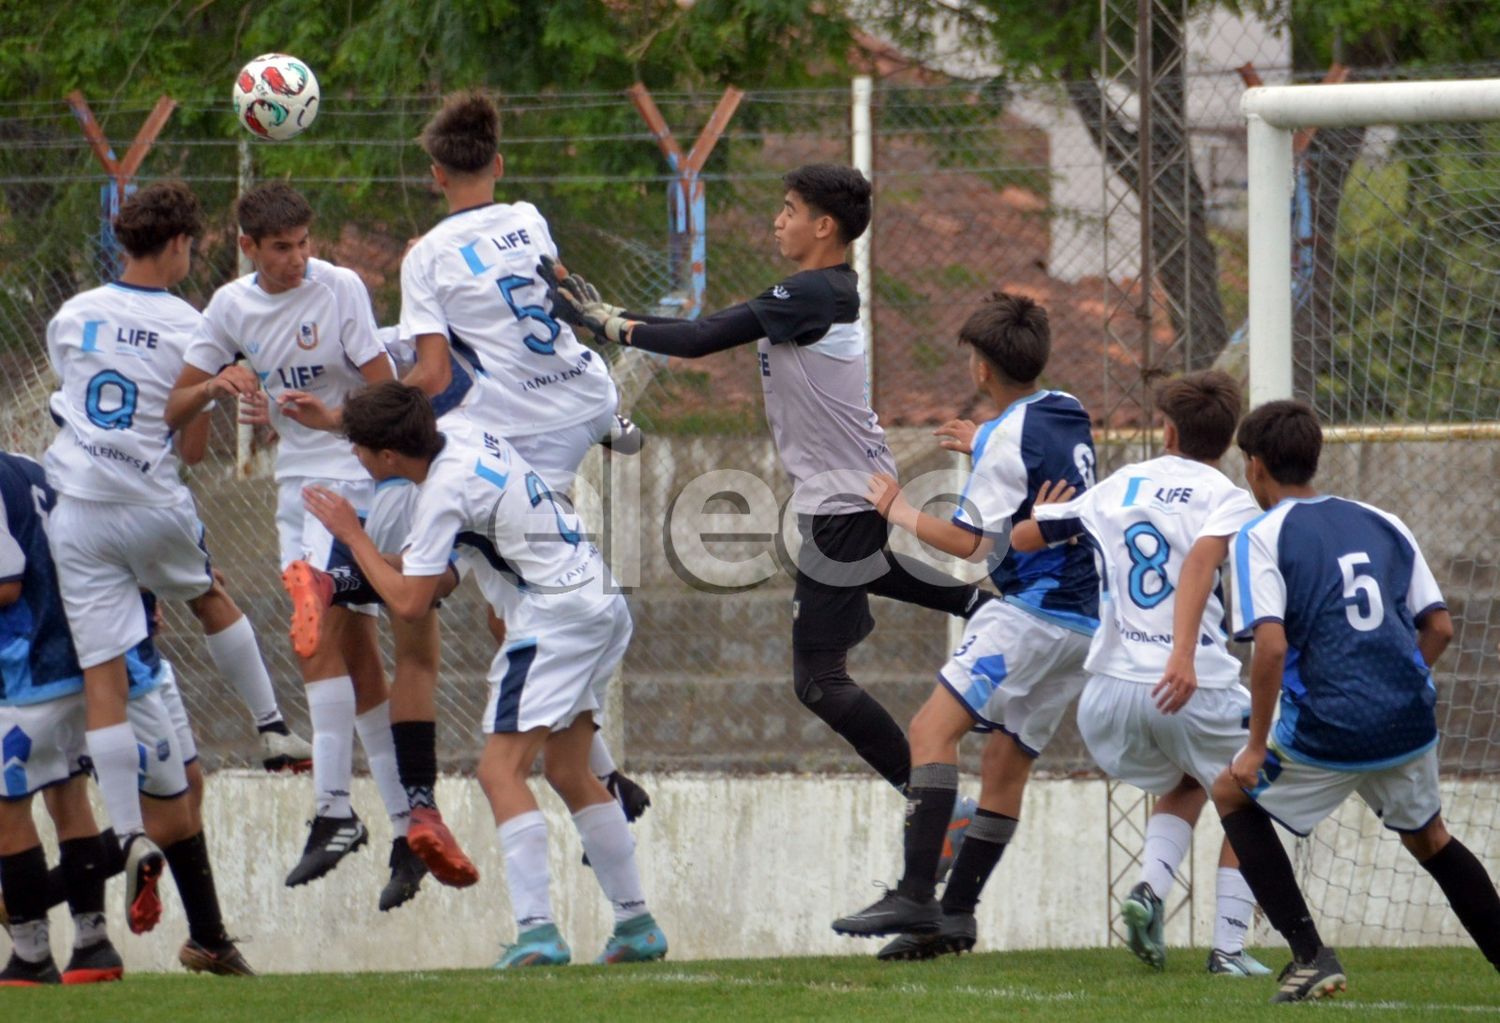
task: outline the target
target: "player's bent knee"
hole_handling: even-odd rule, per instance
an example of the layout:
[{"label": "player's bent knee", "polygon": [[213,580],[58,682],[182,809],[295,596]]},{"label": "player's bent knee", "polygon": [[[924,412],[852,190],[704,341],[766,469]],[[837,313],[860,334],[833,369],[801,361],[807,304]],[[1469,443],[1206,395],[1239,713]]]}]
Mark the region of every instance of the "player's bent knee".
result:
[{"label": "player's bent knee", "polygon": [[1452,838],[1442,819],[1439,815],[1418,831],[1401,833],[1402,845],[1420,862],[1424,862],[1441,852]]},{"label": "player's bent knee", "polygon": [[1211,794],[1220,818],[1226,816],[1253,803],[1225,769],[1215,780]]}]

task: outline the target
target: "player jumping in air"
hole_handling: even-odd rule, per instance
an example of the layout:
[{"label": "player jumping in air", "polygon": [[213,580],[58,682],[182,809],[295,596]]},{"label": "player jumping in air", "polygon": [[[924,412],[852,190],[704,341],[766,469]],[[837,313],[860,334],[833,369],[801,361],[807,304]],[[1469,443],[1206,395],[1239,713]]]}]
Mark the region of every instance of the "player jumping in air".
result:
[{"label": "player jumping in air", "polygon": [[[377,334],[368,293],[356,273],[309,256],[309,227],[314,213],[305,199],[288,184],[277,182],[258,186],[241,197],[236,205],[241,247],[256,271],[219,288],[211,299],[169,400],[167,422],[177,426],[197,415],[216,393],[251,393],[263,387],[272,400],[271,420],[279,435],[275,471],[278,487],[276,519],[282,569],[299,560],[324,565],[331,554],[332,538],[301,506],[301,488],[313,482],[341,489],[366,508],[375,485],[339,436],[326,430],[336,425],[336,411],[318,430],[288,415],[283,405],[303,393],[318,394],[335,411],[346,395],[370,382],[392,379],[394,369]],[[350,804],[353,738],[357,730],[398,841],[405,834],[409,810],[396,773],[385,681],[376,636],[375,608],[340,609],[323,619],[323,642],[315,649],[294,643],[306,689],[313,731],[315,815],[301,859],[285,879],[288,886],[302,885],[325,875],[346,855],[368,842],[368,832]]]},{"label": "player jumping in air", "polygon": [[[974,434],[972,471],[951,522],[921,512],[906,501],[894,476],[877,473],[868,485],[868,499],[880,514],[932,547],[961,558],[986,561],[1002,599],[988,602],[970,618],[962,643],[939,672],[938,684],[911,724],[912,771],[906,799],[904,872],[898,885],[870,907],[833,922],[836,932],[858,936],[903,934],[880,953],[882,959],[920,959],[972,949],[976,939],[974,912],[981,890],[1016,832],[1031,764],[1052,737],[1066,709],[1084,686],[1083,662],[1098,621],[1098,581],[1090,552],[1081,544],[1025,554],[1007,549],[1011,523],[1026,518],[1049,481],[1063,481],[1081,491],[1092,485],[1095,461],[1089,416],[1074,396],[1037,386],[1051,350],[1047,312],[1029,299],[1001,292],[986,300],[959,330],[974,385],[1004,411]],[[972,729],[986,733],[979,806],[959,849],[940,903],[935,897],[934,875],[957,793],[959,740]]]},{"label": "player jumping in air", "polygon": [[430,404],[419,388],[387,382],[353,396],[344,407],[343,427],[365,467],[379,480],[401,477],[417,484],[418,497],[400,569],[392,566],[362,529],[349,502],[326,488],[308,488],[307,507],[350,549],[365,576],[395,615],[410,618],[425,614],[456,579],[450,560],[455,543],[461,544],[476,574],[504,573],[518,598],[508,610],[508,640],[490,668],[490,694],[482,725],[487,738],[478,771],[497,825],[519,937],[496,965],[502,967],[566,963],[572,955],[555,924],[550,903],[546,824],[526,781],[536,757],[543,755],[547,779],[568,806],[597,880],[614,909],[615,929],[598,962],[658,960],[667,954],[667,939],[648,911],[635,862],[635,843],[621,806],[590,769],[590,752],[604,687],[622,659],[632,632],[631,618],[596,547],[584,537],[578,520],[507,440],[457,421],[439,433]]},{"label": "player jumping in air", "polygon": [[855,168],[816,163],[785,174],[785,196],[774,226],[778,249],[798,270],[755,298],[695,321],[645,316],[600,301],[592,288],[545,266],[554,280],[552,313],[611,342],[670,356],[697,358],[744,344],[757,343],[766,411],[779,456],[795,489],[792,500],[803,542],[798,558],[792,617],[793,679],[797,698],[842,737],[889,783],[903,790],[912,776],[912,752],[900,727],[882,705],[850,677],[847,653],[873,631],[869,593],[969,617],[985,599],[979,590],[921,568],[922,578],[887,548],[888,526],[864,494],[870,474],[895,475],[896,465],[866,394],[866,340],[860,323],[856,273],[846,261],[846,247],[866,231],[871,215],[871,185]]},{"label": "player jumping in air", "polygon": [[[59,494],[49,533],[62,597],[84,675],[88,709],[88,747],[109,818],[127,854],[127,894],[135,891],[146,873],[161,870],[160,852],[145,838],[137,789],[138,747],[126,719],[127,676],[125,655],[149,634],[138,590],[147,587],[166,599],[184,600],[200,622],[213,663],[251,711],[262,734],[263,756],[268,767],[305,765],[311,751],[285,727],[251,625],[212,574],[192,494],[181,481],[165,414],[169,391],[203,319],[196,310],[167,291],[188,276],[193,242],[203,225],[197,200],[184,184],[172,182],[149,185],[124,202],[114,231],[126,253],[125,269],[118,281],[83,293],[66,302],[47,327],[48,356],[61,384],[50,405],[61,427],[44,460],[49,481]],[[184,428],[216,397],[232,394],[232,388],[211,386],[194,414],[175,423]]]},{"label": "player jumping in air", "polygon": [[[1227,651],[1222,604],[1216,593],[1209,599],[1207,624],[1200,628],[1202,602],[1184,640],[1198,667],[1194,684],[1182,688],[1158,685],[1172,649],[1174,614],[1185,552],[1207,537],[1222,543],[1260,512],[1252,497],[1222,474],[1216,465],[1232,442],[1241,407],[1240,389],[1228,375],[1211,370],[1168,381],[1155,398],[1166,418],[1163,456],[1122,468],[1095,487],[1065,503],[1036,503],[1030,521],[1012,531],[1012,546],[1025,552],[1087,536],[1101,557],[1101,623],[1084,666],[1091,676],[1079,702],[1078,726],[1092,757],[1108,775],[1146,790],[1156,797],[1146,830],[1141,877],[1121,907],[1129,946],[1141,960],[1160,970],[1165,967],[1164,902],[1190,845],[1192,832],[1217,775],[1245,743],[1249,694],[1239,683],[1240,663]],[[1243,949],[1255,901],[1226,841],[1217,876],[1217,905],[1209,972],[1249,977],[1270,972]],[[1213,589],[1221,554],[1204,589]]]},{"label": "player jumping in air", "polygon": [[1245,479],[1265,513],[1242,528],[1233,540],[1235,634],[1254,641],[1250,685],[1252,702],[1248,742],[1214,784],[1213,796],[1227,836],[1239,857],[1242,872],[1271,923],[1289,944],[1294,958],[1282,971],[1274,1003],[1321,998],[1346,987],[1345,974],[1334,950],[1323,944],[1272,822],[1303,836],[1357,792],[1438,884],[1461,922],[1490,963],[1500,969],[1500,896],[1481,862],[1445,828],[1440,812],[1434,685],[1430,668],[1452,640],[1453,626],[1441,593],[1409,529],[1395,515],[1358,502],[1318,494],[1312,485],[1321,450],[1322,432],[1313,409],[1297,401],[1272,401],[1252,411],[1239,426],[1237,442],[1246,460]]}]

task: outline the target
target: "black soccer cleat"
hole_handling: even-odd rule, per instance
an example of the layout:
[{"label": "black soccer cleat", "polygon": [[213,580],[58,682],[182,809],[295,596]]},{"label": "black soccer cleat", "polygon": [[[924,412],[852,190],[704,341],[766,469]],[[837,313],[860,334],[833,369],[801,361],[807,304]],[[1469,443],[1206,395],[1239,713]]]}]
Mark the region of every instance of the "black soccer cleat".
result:
[{"label": "black soccer cleat", "polygon": [[627,455],[639,454],[644,442],[644,435],[638,426],[625,416],[616,413],[608,436],[602,439],[599,443],[614,454]]},{"label": "black soccer cleat", "polygon": [[422,879],[429,873],[425,863],[411,849],[405,836],[394,839],[389,857],[390,877],[380,894],[379,905],[380,912],[387,912],[404,904],[417,895]]},{"label": "black soccer cleat", "polygon": [[118,981],[122,979],[124,968],[122,957],[107,937],[81,948],[75,948],[61,976],[62,983],[70,985]]},{"label": "black soccer cleat", "polygon": [[895,889],[887,891],[877,902],[862,910],[834,921],[831,928],[843,935],[866,937],[899,933],[910,934],[929,934],[939,931],[942,915],[940,906],[935,898],[918,899]]},{"label": "black soccer cleat", "polygon": [[902,934],[886,945],[877,954],[877,959],[884,961],[916,961],[927,960],[950,954],[955,955],[970,951],[975,946],[977,933],[975,919],[972,913],[944,913],[938,931],[930,934]]},{"label": "black soccer cleat", "polygon": [[1347,980],[1342,967],[1333,949],[1325,946],[1320,948],[1311,962],[1300,962],[1295,959],[1284,967],[1278,978],[1279,988],[1271,999],[1271,1003],[1285,1003],[1319,999],[1332,996],[1336,992],[1347,990]]},{"label": "black soccer cleat", "polygon": [[0,986],[23,987],[57,984],[61,984],[62,978],[50,953],[44,960],[34,963],[22,958],[13,951],[7,966],[0,973]]},{"label": "black soccer cleat", "polygon": [[311,823],[309,836],[301,858],[286,878],[285,885],[289,887],[299,886],[320,878],[335,868],[341,859],[368,843],[368,830],[355,814],[341,818],[316,816]]},{"label": "black soccer cleat", "polygon": [[206,973],[223,976],[239,976],[248,977],[257,975],[231,938],[226,937],[222,942],[212,945],[204,945],[190,938],[179,948],[178,961],[188,971],[196,973]]},{"label": "black soccer cleat", "polygon": [[627,821],[632,823],[639,819],[651,804],[650,796],[644,788],[617,769],[604,779],[605,785],[610,794],[619,801]]}]

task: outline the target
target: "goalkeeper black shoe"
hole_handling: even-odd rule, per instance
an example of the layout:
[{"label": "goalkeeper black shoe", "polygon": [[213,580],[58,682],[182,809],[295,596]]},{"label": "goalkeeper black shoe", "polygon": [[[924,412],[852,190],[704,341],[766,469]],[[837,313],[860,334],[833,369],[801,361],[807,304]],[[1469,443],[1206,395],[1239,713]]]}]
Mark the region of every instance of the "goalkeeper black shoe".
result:
[{"label": "goalkeeper black shoe", "polygon": [[1336,992],[1347,990],[1347,980],[1342,967],[1333,949],[1323,946],[1310,963],[1294,960],[1285,966],[1278,977],[1279,987],[1271,999],[1271,1003],[1281,1003],[1314,1000],[1332,996]]},{"label": "goalkeeper black shoe", "polygon": [[301,858],[286,878],[285,885],[289,887],[299,886],[320,878],[335,868],[341,859],[368,843],[368,831],[356,814],[341,818],[318,816],[311,821],[310,833]]},{"label": "goalkeeper black shoe", "polygon": [[929,934],[939,931],[942,915],[940,905],[934,897],[919,899],[892,888],[870,907],[833,921],[832,929],[843,935],[866,937],[899,933],[912,934]]},{"label": "goalkeeper black shoe", "polygon": [[619,801],[627,821],[632,823],[639,819],[651,804],[650,796],[644,788],[618,770],[615,770],[603,780],[610,794]]},{"label": "goalkeeper black shoe", "polygon": [[387,912],[404,904],[416,896],[422,881],[428,871],[425,863],[410,848],[405,836],[394,839],[389,860],[391,874],[379,897],[379,911]]},{"label": "goalkeeper black shoe", "polygon": [[9,961],[4,970],[0,972],[0,987],[7,986],[17,987],[36,986],[61,983],[61,976],[52,957],[48,955],[43,961],[33,963],[22,958],[13,951]]},{"label": "goalkeeper black shoe", "polygon": [[884,961],[921,961],[951,954],[955,955],[972,950],[976,942],[976,922],[972,913],[952,913],[943,915],[938,931],[930,934],[902,934],[886,945],[877,954],[877,959]]}]

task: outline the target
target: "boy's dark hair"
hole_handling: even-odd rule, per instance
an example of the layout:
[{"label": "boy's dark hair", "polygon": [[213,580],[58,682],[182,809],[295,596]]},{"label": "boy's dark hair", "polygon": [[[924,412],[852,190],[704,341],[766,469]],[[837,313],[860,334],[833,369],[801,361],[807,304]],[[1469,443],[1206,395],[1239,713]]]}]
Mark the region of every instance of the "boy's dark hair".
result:
[{"label": "boy's dark hair", "polygon": [[1206,370],[1170,379],[1159,387],[1156,394],[1157,405],[1177,429],[1179,450],[1188,458],[1199,460],[1215,460],[1221,457],[1233,442],[1242,404],[1241,390],[1234,378],[1219,370]]},{"label": "boy's dark hair", "polygon": [[268,236],[310,225],[314,217],[313,209],[304,196],[286,182],[276,181],[255,186],[238,199],[235,206],[235,215],[241,232],[258,243]]},{"label": "boy's dark hair", "polygon": [[449,95],[439,110],[424,127],[420,137],[420,144],[434,162],[446,170],[462,174],[472,174],[483,170],[491,164],[497,154],[500,128],[498,111],[491,99],[477,91],[466,91]]},{"label": "boy's dark hair", "polygon": [[1322,443],[1322,431],[1315,412],[1304,402],[1292,400],[1278,400],[1265,403],[1248,414],[1240,424],[1236,442],[1246,457],[1258,457],[1276,482],[1291,486],[1305,486],[1316,474]]},{"label": "boy's dark hair", "polygon": [[1019,385],[1030,384],[1038,378],[1046,365],[1050,354],[1050,326],[1046,309],[1027,297],[998,291],[991,294],[960,328],[958,342],[973,346],[993,369],[1007,382]]},{"label": "boy's dark hair", "polygon": [[860,171],[848,166],[833,164],[808,164],[783,174],[784,189],[795,193],[812,208],[833,218],[838,227],[841,240],[848,245],[864,233],[870,222],[872,186]]},{"label": "boy's dark hair", "polygon": [[343,406],[343,433],[353,443],[373,451],[392,450],[402,455],[431,460],[443,449],[443,439],[437,429],[435,416],[428,398],[420,388],[395,381],[384,381],[361,390],[347,399]]},{"label": "boy's dark hair", "polygon": [[185,234],[195,238],[201,237],[204,226],[199,202],[188,186],[180,181],[155,182],[136,192],[125,200],[114,220],[114,235],[132,258],[148,258],[161,252],[172,239]]}]

